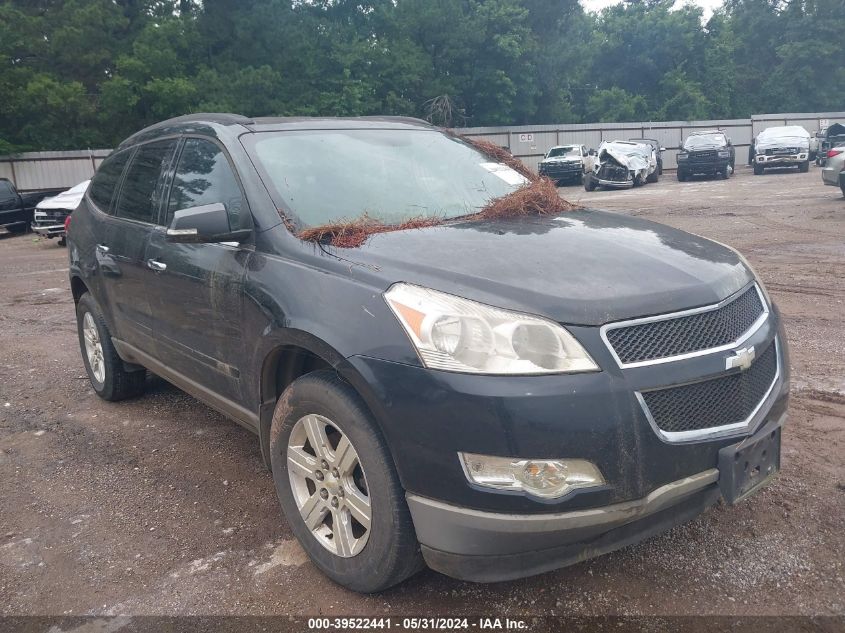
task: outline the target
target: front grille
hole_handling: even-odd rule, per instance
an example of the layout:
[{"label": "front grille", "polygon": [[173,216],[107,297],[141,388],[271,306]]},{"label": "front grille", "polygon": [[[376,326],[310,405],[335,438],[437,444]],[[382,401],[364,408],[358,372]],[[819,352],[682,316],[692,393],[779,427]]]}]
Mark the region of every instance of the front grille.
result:
[{"label": "front grille", "polygon": [[774,155],[788,155],[795,154],[799,153],[799,148],[795,147],[785,147],[783,148],[778,148],[768,149],[764,152],[769,156]]},{"label": "front grille", "polygon": [[606,330],[607,341],[622,364],[640,363],[687,354],[731,344],[738,340],[766,312],[755,284],[721,307],[674,318],[666,318],[628,325],[608,326]]},{"label": "front grille", "polygon": [[641,394],[653,421],[661,431],[672,433],[708,429],[746,422],[768,393],[777,375],[777,355],[776,346],[773,341],[747,371],[734,373],[717,378],[680,386],[645,392]]},{"label": "front grille", "polygon": [[702,151],[692,152],[690,155],[690,160],[694,162],[706,162],[714,160],[717,156],[717,152],[714,150],[709,150],[707,151]]}]

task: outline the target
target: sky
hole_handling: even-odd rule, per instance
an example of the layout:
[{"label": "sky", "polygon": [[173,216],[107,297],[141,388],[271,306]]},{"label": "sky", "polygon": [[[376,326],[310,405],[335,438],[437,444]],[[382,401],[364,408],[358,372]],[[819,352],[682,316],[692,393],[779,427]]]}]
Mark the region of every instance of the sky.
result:
[{"label": "sky", "polygon": [[[622,0],[581,0],[581,4],[589,11],[597,11],[612,5],[617,4]],[[693,4],[700,5],[704,10],[704,20],[708,19],[714,10],[723,4],[722,0],[688,0]],[[683,0],[678,0],[677,5],[683,4]]]}]

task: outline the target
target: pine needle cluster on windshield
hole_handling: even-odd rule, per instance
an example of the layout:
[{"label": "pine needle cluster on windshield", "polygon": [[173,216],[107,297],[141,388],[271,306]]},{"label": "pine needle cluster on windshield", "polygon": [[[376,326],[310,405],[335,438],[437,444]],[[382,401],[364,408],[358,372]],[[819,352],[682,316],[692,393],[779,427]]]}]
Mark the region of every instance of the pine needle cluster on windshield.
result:
[{"label": "pine needle cluster on windshield", "polygon": [[[472,146],[495,162],[506,165],[527,179],[527,183],[511,193],[492,200],[477,213],[461,218],[461,222],[505,219],[532,216],[549,216],[580,208],[560,197],[553,181],[540,177],[506,149],[486,140],[463,137],[447,129],[446,133]],[[394,224],[386,224],[365,214],[357,218],[346,219],[300,230],[296,234],[300,240],[343,248],[356,248],[362,246],[371,235],[388,232],[432,227],[441,225],[448,220],[438,217],[413,217]]]}]

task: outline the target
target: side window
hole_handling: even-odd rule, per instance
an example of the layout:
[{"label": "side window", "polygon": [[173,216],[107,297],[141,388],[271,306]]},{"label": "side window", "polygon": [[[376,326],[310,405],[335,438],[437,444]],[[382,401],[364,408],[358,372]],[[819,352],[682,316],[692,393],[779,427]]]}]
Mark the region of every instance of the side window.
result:
[{"label": "side window", "polygon": [[0,180],[0,201],[5,202],[16,198],[16,192],[11,182],[7,180]]},{"label": "side window", "polygon": [[108,213],[114,192],[127,161],[131,155],[131,150],[126,150],[112,154],[103,161],[92,180],[89,192],[90,197],[101,211]]},{"label": "side window", "polygon": [[168,227],[176,210],[222,202],[227,210],[231,231],[250,227],[250,221],[238,182],[225,154],[216,144],[206,140],[188,137],[185,142],[177,168],[169,200],[166,223]]},{"label": "side window", "polygon": [[162,172],[167,168],[177,144],[176,138],[147,144],[140,147],[136,152],[127,170],[114,213],[119,217],[153,224],[157,219],[157,213],[163,190]]}]

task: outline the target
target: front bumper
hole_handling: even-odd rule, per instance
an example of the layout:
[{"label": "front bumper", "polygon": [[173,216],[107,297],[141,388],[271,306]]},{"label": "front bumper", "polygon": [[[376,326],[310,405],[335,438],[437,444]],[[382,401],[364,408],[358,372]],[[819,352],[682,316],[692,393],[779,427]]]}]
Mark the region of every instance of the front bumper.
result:
[{"label": "front bumper", "polygon": [[541,165],[538,170],[539,175],[552,179],[557,180],[578,179],[582,177],[583,173],[583,169],[580,164],[573,166],[548,166],[548,167]]},{"label": "front bumper", "polygon": [[758,154],[755,159],[757,164],[767,166],[782,166],[797,165],[809,161],[809,156],[808,152],[802,152],[804,153],[785,155],[766,155]]},{"label": "front bumper", "polygon": [[627,188],[632,188],[634,184],[632,180],[620,181],[601,179],[593,176],[593,180],[595,181],[596,185],[601,187],[618,188],[622,189]]},{"label": "front bumper", "polygon": [[39,235],[50,238],[63,236],[65,232],[65,228],[63,224],[41,224],[33,222],[31,226],[32,231]]},{"label": "front bumper", "polygon": [[714,175],[722,172],[726,170],[730,163],[730,158],[721,158],[706,162],[684,161],[678,161],[678,170],[685,172],[692,175]]},{"label": "front bumper", "polygon": [[[479,582],[496,582],[529,576],[580,562],[641,541],[690,520],[714,504],[723,496],[733,503],[735,498],[725,487],[725,481],[732,481],[728,466],[722,470],[712,468],[662,486],[640,499],[606,506],[555,514],[524,515],[483,512],[455,506],[409,494],[407,499],[424,557],[429,567],[455,578]],[[743,446],[774,434],[786,420],[783,413],[780,418],[768,422],[754,436],[720,450],[719,463],[733,463],[732,455]]]}]

